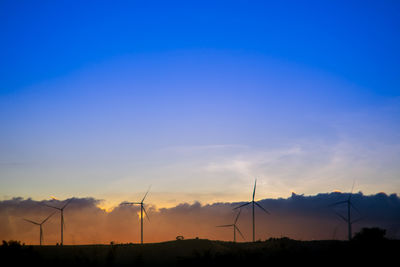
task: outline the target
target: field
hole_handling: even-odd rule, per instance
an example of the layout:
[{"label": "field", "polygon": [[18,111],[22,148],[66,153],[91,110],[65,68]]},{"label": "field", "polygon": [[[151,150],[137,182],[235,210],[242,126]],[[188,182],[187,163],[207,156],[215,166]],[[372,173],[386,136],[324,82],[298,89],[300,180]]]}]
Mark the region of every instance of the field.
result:
[{"label": "field", "polygon": [[0,255],[5,266],[226,266],[248,266],[253,263],[259,266],[263,265],[282,264],[333,265],[376,263],[380,265],[398,261],[398,254],[400,250],[400,240],[385,240],[377,242],[317,241],[298,241],[284,238],[252,243],[238,243],[197,239],[187,240],[181,240],[141,245],[135,244],[62,246],[32,246],[4,245],[0,248]]}]

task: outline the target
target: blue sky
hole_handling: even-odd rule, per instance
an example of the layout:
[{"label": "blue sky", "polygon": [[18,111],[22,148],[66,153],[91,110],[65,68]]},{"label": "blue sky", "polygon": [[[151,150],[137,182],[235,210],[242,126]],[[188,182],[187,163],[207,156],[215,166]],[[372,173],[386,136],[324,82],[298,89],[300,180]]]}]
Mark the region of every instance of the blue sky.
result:
[{"label": "blue sky", "polygon": [[182,201],[229,201],[246,198],[255,177],[259,179],[260,197],[290,196],[291,191],[308,194],[338,190],[348,191],[354,179],[357,183],[356,189],[368,193],[380,191],[400,193],[400,126],[400,52],[399,18],[400,4],[396,1],[308,1],[304,3],[287,1],[278,3],[238,1],[161,2],[121,1],[117,2],[25,1],[1,1],[0,6],[1,41],[0,49],[0,197],[20,196],[41,199],[54,195],[61,198],[71,196],[93,196],[118,201],[136,197],[153,183],[153,200],[166,205]]}]

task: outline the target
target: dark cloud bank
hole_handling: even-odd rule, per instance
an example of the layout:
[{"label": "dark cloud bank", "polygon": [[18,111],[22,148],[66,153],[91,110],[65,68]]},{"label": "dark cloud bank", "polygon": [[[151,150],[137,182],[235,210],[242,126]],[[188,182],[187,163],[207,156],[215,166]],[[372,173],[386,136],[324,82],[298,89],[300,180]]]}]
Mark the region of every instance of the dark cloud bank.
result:
[{"label": "dark cloud bank", "polygon": [[[336,213],[346,215],[346,205],[329,208],[330,204],[347,199],[349,195],[342,193],[331,193],[312,196],[294,195],[286,199],[265,199],[258,202],[272,214],[268,215],[258,208],[256,214],[256,238],[263,240],[272,237],[280,237],[284,236],[302,240],[327,239],[346,239],[347,233],[346,224]],[[235,212],[231,210],[242,203],[216,203],[208,205],[195,204],[181,204],[172,208],[157,209],[153,206],[147,206],[150,221],[145,220],[144,235],[145,242],[157,242],[174,239],[178,234],[190,239],[195,237],[222,240],[232,240],[232,230],[227,228],[217,228],[216,225],[233,223]],[[84,244],[117,242],[126,243],[132,242],[137,243],[140,239],[140,232],[139,207],[120,205],[108,213],[97,206],[102,201],[91,198],[74,198],[64,212],[66,226],[64,238],[66,244]],[[12,239],[31,244],[37,244],[39,237],[39,227],[26,222],[23,218],[38,221],[42,220],[55,210],[43,205],[45,204],[61,207],[64,202],[56,200],[37,201],[30,199],[14,198],[0,202],[0,239],[8,240]],[[353,219],[362,219],[354,225],[354,233],[364,227],[371,227],[376,226],[386,229],[388,238],[400,239],[400,199],[396,194],[388,195],[383,193],[367,196],[360,193],[352,195],[352,200],[358,211],[352,210]],[[55,213],[44,226],[44,232],[45,244],[56,244],[60,238],[60,213]],[[245,236],[247,241],[251,241],[251,207],[243,208],[238,222],[238,226]]]}]

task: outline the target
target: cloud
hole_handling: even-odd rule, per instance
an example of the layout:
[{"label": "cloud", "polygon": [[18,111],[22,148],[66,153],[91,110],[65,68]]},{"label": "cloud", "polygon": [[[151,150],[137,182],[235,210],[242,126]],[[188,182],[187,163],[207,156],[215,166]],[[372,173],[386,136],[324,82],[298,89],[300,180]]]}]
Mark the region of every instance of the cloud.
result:
[{"label": "cloud", "polygon": [[[339,206],[329,209],[329,204],[346,199],[349,195],[336,192],[311,196],[296,195],[294,192],[291,197],[283,199],[264,199],[258,202],[272,214],[268,215],[257,208],[256,215],[256,239],[285,236],[301,240],[320,239],[345,239],[347,234],[346,225],[336,213],[345,213],[345,206]],[[148,221],[145,217],[144,230],[144,236],[145,242],[157,242],[175,239],[177,235],[182,235],[186,238],[192,238],[196,237],[223,240],[232,240],[232,230],[223,228],[217,228],[216,225],[232,223],[236,215],[232,208],[242,203],[218,203],[203,205],[199,201],[192,204],[183,203],[170,208],[163,208],[159,209],[155,206],[146,206],[149,216]],[[64,238],[66,244],[108,243],[111,241],[127,243],[140,241],[140,206],[133,206],[119,205],[112,210],[108,212],[100,207],[102,201],[92,198],[74,198],[64,212],[66,228]],[[55,210],[43,205],[45,204],[61,207],[65,201],[53,200],[36,201],[31,199],[14,198],[7,200],[0,201],[0,238],[5,240],[14,239],[31,244],[38,244],[38,227],[23,220],[24,218],[40,222]],[[396,195],[387,195],[383,193],[367,196],[360,193],[353,195],[352,200],[358,211],[353,210],[353,219],[363,218],[359,223],[354,224],[354,233],[362,227],[378,226],[387,229],[389,237],[400,238],[400,198]],[[44,226],[45,244],[54,244],[60,241],[60,216],[57,211]],[[251,240],[251,208],[247,207],[242,209],[238,224],[247,241]]]}]

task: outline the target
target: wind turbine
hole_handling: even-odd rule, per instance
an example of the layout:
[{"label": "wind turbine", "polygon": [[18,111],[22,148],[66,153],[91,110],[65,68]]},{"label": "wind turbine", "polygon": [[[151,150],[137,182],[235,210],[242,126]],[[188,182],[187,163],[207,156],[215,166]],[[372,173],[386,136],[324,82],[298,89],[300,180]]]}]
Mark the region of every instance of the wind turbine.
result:
[{"label": "wind turbine", "polygon": [[347,200],[337,202],[330,205],[328,206],[331,207],[343,204],[347,204],[347,217],[346,217],[341,214],[337,212],[335,212],[338,216],[344,220],[348,225],[348,240],[350,241],[352,238],[352,224],[360,220],[361,219],[353,220],[352,222],[351,217],[351,208],[355,209],[356,211],[360,213],[359,211],[354,205],[351,200],[353,192],[354,186],[354,181],[353,184],[351,192]]},{"label": "wind turbine", "polygon": [[42,226],[51,216],[55,214],[55,212],[51,214],[48,217],[40,223],[32,221],[33,220],[23,219],[26,221],[39,226],[40,228],[40,246],[42,245],[43,239],[43,231]]},{"label": "wind turbine", "polygon": [[151,186],[150,186],[148,190],[145,194],[141,202],[124,202],[121,204],[126,205],[140,205],[141,209],[141,244],[143,244],[143,212],[144,212],[148,220],[150,221],[147,213],[144,207],[144,201],[146,197],[150,190]]},{"label": "wind turbine", "polygon": [[241,211],[240,209],[239,212],[236,217],[233,224],[225,225],[220,225],[216,227],[233,227],[233,241],[236,242],[236,229],[245,241],[245,239],[243,235],[239,229],[236,224],[240,215]]},{"label": "wind turbine", "polygon": [[256,202],[254,201],[256,188],[256,183],[257,179],[255,179],[254,189],[253,190],[252,201],[246,203],[242,205],[235,208],[233,209],[236,209],[241,208],[250,204],[252,204],[252,214],[253,232],[253,242],[255,242],[255,206],[256,206],[263,210],[265,213],[270,214],[269,212]]},{"label": "wind turbine", "polygon": [[63,212],[65,208],[72,200],[71,198],[64,206],[60,208],[53,206],[45,204],[44,205],[49,207],[60,211],[61,213],[61,241],[60,245],[63,246],[63,230],[65,226],[64,221],[64,216]]}]

